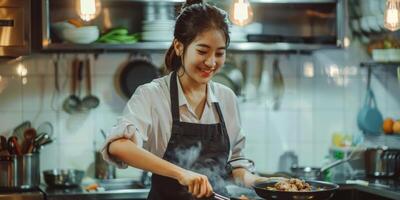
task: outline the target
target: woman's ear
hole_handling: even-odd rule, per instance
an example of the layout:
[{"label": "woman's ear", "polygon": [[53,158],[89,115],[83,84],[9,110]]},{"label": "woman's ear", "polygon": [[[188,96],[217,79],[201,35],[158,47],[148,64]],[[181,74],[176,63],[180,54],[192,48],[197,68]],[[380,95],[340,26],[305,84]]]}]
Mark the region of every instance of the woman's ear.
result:
[{"label": "woman's ear", "polygon": [[183,52],[183,44],[176,39],[175,38],[173,42],[174,48],[176,55],[181,56],[182,56]]}]

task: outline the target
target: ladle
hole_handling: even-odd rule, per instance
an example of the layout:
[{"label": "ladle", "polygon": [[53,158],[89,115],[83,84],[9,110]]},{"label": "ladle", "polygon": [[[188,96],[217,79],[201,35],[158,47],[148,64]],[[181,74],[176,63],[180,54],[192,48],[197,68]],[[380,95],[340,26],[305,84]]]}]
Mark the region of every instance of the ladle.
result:
[{"label": "ladle", "polygon": [[90,58],[87,58],[86,61],[86,81],[88,94],[87,95],[82,101],[82,106],[86,107],[88,109],[92,109],[97,108],[100,102],[99,98],[91,94],[91,71]]},{"label": "ladle", "polygon": [[71,80],[72,90],[71,95],[64,101],[63,106],[63,107],[66,112],[71,114],[77,111],[80,106],[81,102],[80,98],[76,95],[76,84],[77,72],[79,65],[79,61],[80,60],[76,59],[73,61],[72,68],[72,73],[71,71],[72,76]]}]

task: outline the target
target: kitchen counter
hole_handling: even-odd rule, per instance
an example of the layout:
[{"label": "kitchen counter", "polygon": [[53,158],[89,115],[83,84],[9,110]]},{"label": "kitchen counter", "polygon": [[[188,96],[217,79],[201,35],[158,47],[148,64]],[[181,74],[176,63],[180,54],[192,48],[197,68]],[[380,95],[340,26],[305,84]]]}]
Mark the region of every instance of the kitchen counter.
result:
[{"label": "kitchen counter", "polygon": [[[395,180],[393,179],[377,179],[365,178],[362,180],[368,181],[370,185],[346,184],[345,181],[337,181],[335,182],[341,186],[339,190],[331,200],[342,199],[360,200],[379,199],[385,200],[390,199],[400,199],[400,179]],[[120,200],[141,199],[146,199],[149,191],[149,189],[129,189],[94,192],[88,192],[80,187],[76,188],[60,189],[55,189],[47,188],[44,184],[40,188],[45,194],[45,200],[106,200],[116,199]]]},{"label": "kitchen counter", "polygon": [[40,188],[45,194],[46,200],[108,200],[113,199],[136,200],[143,200],[147,199],[147,196],[150,190],[151,189],[123,189],[119,190],[101,191],[97,191],[89,192],[85,190],[81,187],[57,189],[46,187],[45,185],[41,185]]},{"label": "kitchen counter", "polygon": [[[340,189],[341,191],[346,190],[353,190],[357,192],[360,192],[362,197],[363,194],[364,196],[369,194],[377,197],[381,197],[383,199],[400,199],[400,179],[395,179],[379,178],[381,179],[373,178],[362,178],[362,180],[367,182],[370,184],[366,185],[354,184],[348,184],[344,182],[346,181],[337,181],[336,183],[340,185]],[[356,196],[360,196],[360,195],[360,194],[356,194]],[[359,197],[358,199],[362,199],[363,198]]]}]

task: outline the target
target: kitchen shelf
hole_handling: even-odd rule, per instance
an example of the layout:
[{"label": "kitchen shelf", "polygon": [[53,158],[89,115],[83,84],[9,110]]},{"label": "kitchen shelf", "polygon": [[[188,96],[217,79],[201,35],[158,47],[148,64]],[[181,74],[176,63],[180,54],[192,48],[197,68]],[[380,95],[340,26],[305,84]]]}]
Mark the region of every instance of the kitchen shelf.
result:
[{"label": "kitchen shelf", "polygon": [[360,66],[363,67],[380,67],[378,66],[385,67],[400,67],[400,62],[383,62],[371,61],[367,61],[369,62],[364,62],[360,63]]},{"label": "kitchen shelf", "polygon": [[[338,0],[251,0],[250,3],[334,3]],[[101,0],[104,2],[141,2],[145,3],[150,2],[165,2],[176,3],[180,3],[187,2],[184,0]],[[225,0],[221,1],[224,2],[229,2],[231,1]]]},{"label": "kitchen shelf", "polygon": [[[163,51],[167,50],[170,46],[172,42],[139,42],[132,44],[105,44],[101,43],[87,44],[81,44],[59,43],[54,43],[43,47],[42,51],[47,52],[87,52],[96,51],[111,52],[118,51],[120,52],[138,50],[148,50]],[[227,50],[238,51],[243,51],[248,52],[255,51],[259,52],[272,51],[280,52],[278,51],[302,51],[309,52],[318,49],[325,48],[339,48],[332,45],[299,44],[287,43],[270,43],[248,42],[231,42]]]}]

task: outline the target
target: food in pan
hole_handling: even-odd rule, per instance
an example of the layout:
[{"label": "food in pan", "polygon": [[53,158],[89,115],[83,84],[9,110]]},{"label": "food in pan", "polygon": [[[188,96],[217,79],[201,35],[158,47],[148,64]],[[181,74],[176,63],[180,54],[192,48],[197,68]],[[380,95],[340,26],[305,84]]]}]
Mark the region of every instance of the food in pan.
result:
[{"label": "food in pan", "polygon": [[290,178],[292,179],[283,180],[278,182],[273,186],[275,187],[267,187],[268,190],[284,191],[291,192],[311,192],[312,190],[312,189],[311,185],[302,180],[294,178]]}]

